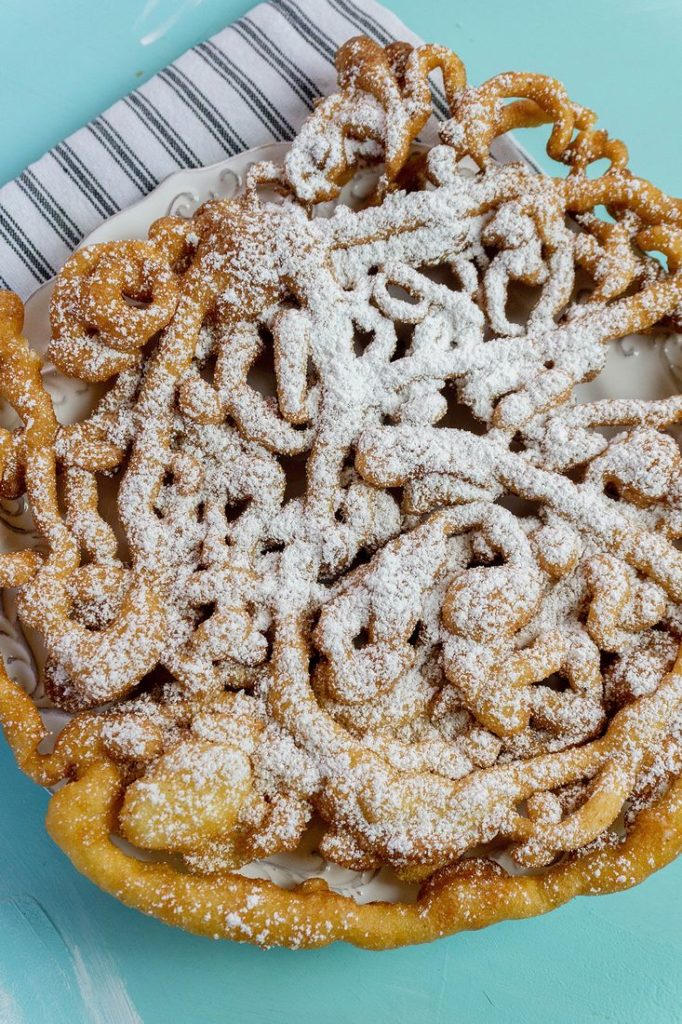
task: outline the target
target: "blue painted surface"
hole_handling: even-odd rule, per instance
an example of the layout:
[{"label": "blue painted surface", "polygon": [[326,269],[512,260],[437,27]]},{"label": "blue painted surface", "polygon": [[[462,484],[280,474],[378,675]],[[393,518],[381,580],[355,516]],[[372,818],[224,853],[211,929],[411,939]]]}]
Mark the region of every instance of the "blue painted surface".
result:
[{"label": "blue painted surface", "polygon": [[[457,1024],[635,1024],[682,1023],[682,860],[627,894],[576,901],[547,917],[459,936],[428,946],[373,955],[341,945],[317,952],[262,951],[183,935],[120,905],[77,875],[43,830],[47,795],[17,773],[7,749],[1,746],[0,765],[0,1024],[200,1024],[289,1024],[306,1019],[321,1024]],[[421,35],[453,45],[465,59],[473,82],[510,67],[551,72],[564,80],[575,98],[599,110],[603,125],[630,141],[634,168],[670,190],[682,192],[682,139],[677,115],[681,83],[682,3],[678,0],[575,0],[571,3],[489,0],[485,3],[393,0],[393,9]],[[194,43],[219,29],[250,6],[234,0],[122,0],[94,4],[89,0],[31,0],[13,0],[2,0],[0,15],[3,60],[0,66],[0,180],[7,180],[25,164]],[[142,47],[140,39],[177,14],[177,20],[157,42]]]}]

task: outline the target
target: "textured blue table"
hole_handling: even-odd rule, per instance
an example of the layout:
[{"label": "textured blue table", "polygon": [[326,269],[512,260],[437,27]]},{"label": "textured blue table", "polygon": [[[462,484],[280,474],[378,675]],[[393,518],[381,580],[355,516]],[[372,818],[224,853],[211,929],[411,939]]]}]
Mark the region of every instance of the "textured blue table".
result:
[{"label": "textured blue table", "polygon": [[[123,907],[78,876],[43,831],[47,795],[18,774],[5,747],[0,745],[0,1024],[287,1024],[312,1019],[319,1024],[456,1024],[675,1024],[682,1021],[682,860],[633,891],[615,896],[578,900],[546,917],[455,937],[430,946],[373,955],[340,945],[316,952],[263,951],[184,935]],[[630,142],[634,169],[672,191],[682,192],[682,136],[678,127],[682,0],[575,0],[571,2],[439,0],[392,0],[393,9],[422,36],[449,44],[461,52],[474,82],[511,67],[551,73],[563,79],[575,98],[599,110],[603,125]],[[31,0],[3,0],[0,9],[1,66],[0,181],[7,180],[49,147],[195,42],[210,35],[251,5],[233,0]]]}]

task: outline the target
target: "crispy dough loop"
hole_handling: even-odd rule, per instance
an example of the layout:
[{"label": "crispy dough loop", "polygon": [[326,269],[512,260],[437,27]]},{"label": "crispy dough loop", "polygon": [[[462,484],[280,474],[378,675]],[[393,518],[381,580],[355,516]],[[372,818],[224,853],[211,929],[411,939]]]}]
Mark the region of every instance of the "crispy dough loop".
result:
[{"label": "crispy dough loop", "polygon": [[[392,187],[408,158],[411,144],[425,125],[431,113],[431,96],[428,79],[431,72],[438,68],[442,71],[445,92],[450,103],[466,83],[465,70],[459,58],[445,47],[425,45],[413,49],[405,44],[392,44],[384,48],[364,35],[349,40],[340,47],[335,58],[341,91],[320,103],[301,131],[285,161],[288,176],[295,172],[297,179],[297,195],[310,204],[334,199],[360,159],[368,158],[373,164],[383,161],[385,168],[376,193],[377,199]],[[320,128],[325,136],[324,145],[320,144]]]},{"label": "crispy dough loop", "polygon": [[77,252],[66,263],[58,279],[51,302],[52,339],[48,352],[55,365],[65,373],[93,383],[106,380],[137,362],[139,351],[151,337],[168,324],[175,311],[178,297],[178,282],[169,265],[167,256],[173,256],[172,248],[165,244],[166,253],[151,241],[105,242]]},{"label": "crispy dough loop", "polygon": [[[62,652],[59,668],[49,672],[49,685],[62,704],[72,708],[95,705],[129,691],[156,660],[161,633],[149,629],[148,624],[162,622],[162,611],[148,579],[133,576],[117,618],[99,633],[91,633],[70,617],[72,602],[68,587],[79,562],[77,540],[62,521],[57,494],[55,446],[58,429],[50,400],[42,384],[39,359],[29,349],[22,335],[23,309],[16,296],[2,292],[0,336],[3,390],[25,421],[24,440],[26,451],[26,488],[35,520],[50,549],[42,565],[35,551],[2,556],[4,570],[12,581],[25,583],[20,599],[23,621],[42,632],[52,661]],[[94,694],[86,691],[94,686]],[[119,670],[112,674],[112,665]]]},{"label": "crispy dough loop", "polygon": [[[555,160],[562,160],[576,130],[583,131],[591,129],[597,117],[593,112],[572,102],[563,87],[549,76],[527,73],[505,73],[489,80],[480,87],[469,89],[456,98],[452,110],[453,118],[442,127],[443,140],[453,144],[458,154],[468,153],[481,167],[487,161],[491,143],[498,136],[511,129],[548,123],[553,125],[547,147],[548,154]],[[519,101],[504,107],[502,100],[521,96]]]}]

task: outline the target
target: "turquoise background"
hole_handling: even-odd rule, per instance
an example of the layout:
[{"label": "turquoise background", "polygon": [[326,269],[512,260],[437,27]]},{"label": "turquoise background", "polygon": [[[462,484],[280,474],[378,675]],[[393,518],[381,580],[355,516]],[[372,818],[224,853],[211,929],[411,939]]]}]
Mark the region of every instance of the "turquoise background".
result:
[{"label": "turquoise background", "polygon": [[[682,1021],[682,859],[631,892],[597,899],[580,899],[546,917],[459,936],[425,947],[374,954],[339,945],[317,952],[266,951],[191,937],[126,909],[78,876],[43,830],[47,794],[18,774],[4,744],[0,747],[0,1024],[293,1024],[310,1020],[320,1024],[588,1024],[675,1024]],[[417,33],[458,49],[474,83],[510,67],[551,73],[565,81],[574,98],[599,110],[602,124],[631,143],[632,167],[671,191],[682,192],[682,139],[678,114],[681,84],[682,0],[575,0],[559,3],[530,0],[420,0],[393,0],[391,6]],[[251,5],[227,0],[1,0],[0,19],[3,59],[0,65],[0,181],[6,181],[43,152],[194,43],[214,33]],[[160,42],[144,47],[139,39],[176,13],[178,19]]]}]

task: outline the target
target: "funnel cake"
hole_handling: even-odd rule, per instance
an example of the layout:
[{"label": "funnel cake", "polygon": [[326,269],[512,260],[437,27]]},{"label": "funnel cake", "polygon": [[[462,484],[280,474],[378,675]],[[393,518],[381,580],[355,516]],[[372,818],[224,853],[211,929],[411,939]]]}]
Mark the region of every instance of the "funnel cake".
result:
[{"label": "funnel cake", "polygon": [[[627,170],[627,148],[594,127],[595,116],[544,75],[506,74],[468,88],[460,59],[443,47],[380,46],[361,36],[338,51],[339,92],[317,105],[281,165],[254,164],[240,198],[207,202],[189,220],[169,216],[151,225],[148,240],[99,244],[72,255],[58,277],[52,301],[50,357],[60,371],[92,386],[92,411],[76,423],[60,425],[22,330],[22,304],[10,292],[0,295],[0,388],[23,424],[0,435],[0,494],[27,497],[41,544],[0,557],[2,585],[18,589],[19,619],[45,650],[44,688],[52,703],[72,716],[47,754],[40,714],[20,687],[0,672],[0,718],[21,769],[44,786],[64,782],[50,799],[47,829],[80,871],[128,904],[194,932],[269,945],[316,947],[340,938],[370,948],[391,947],[546,911],[575,896],[626,889],[675,857],[682,845],[682,552],[682,464],[674,427],[682,417],[682,397],[585,400],[576,388],[600,374],[612,343],[634,332],[677,329],[682,305],[682,205]],[[313,822],[320,856],[353,872],[394,872],[411,900],[357,902],[313,876],[288,889],[256,876],[258,861],[304,847]],[[569,169],[556,178],[490,159],[490,143],[509,129],[551,124],[548,154]],[[412,146],[431,113],[428,75],[439,69],[452,113],[430,151]],[[367,166],[376,170],[376,186],[360,210],[321,207]],[[606,156],[609,169],[593,178],[589,165]]]}]

